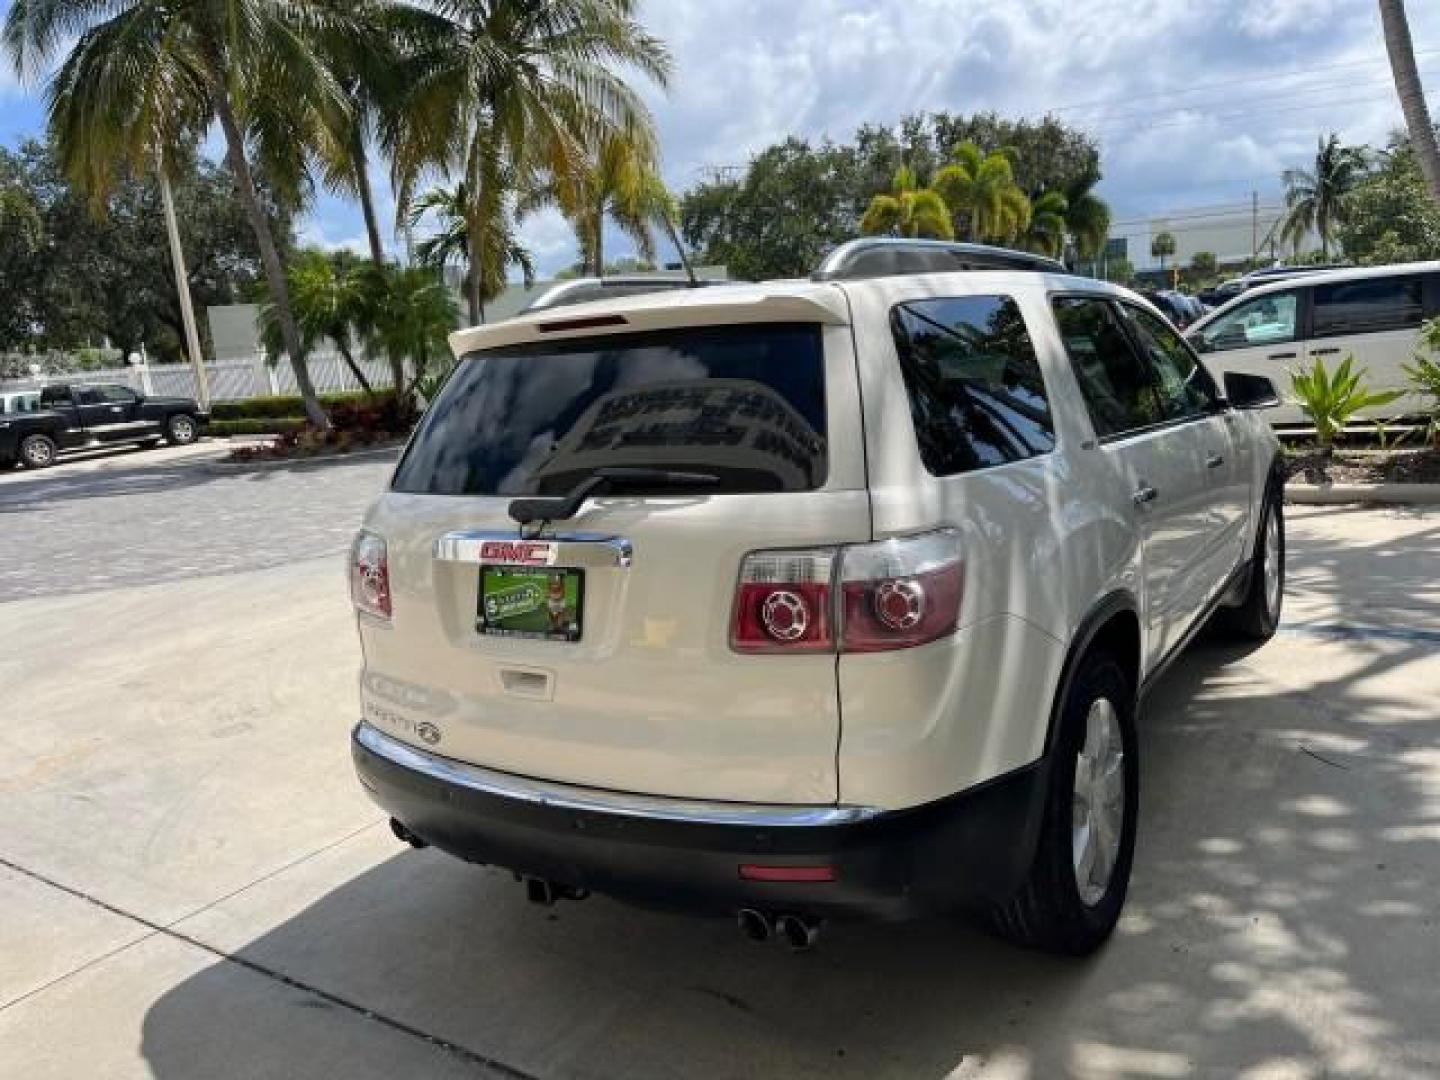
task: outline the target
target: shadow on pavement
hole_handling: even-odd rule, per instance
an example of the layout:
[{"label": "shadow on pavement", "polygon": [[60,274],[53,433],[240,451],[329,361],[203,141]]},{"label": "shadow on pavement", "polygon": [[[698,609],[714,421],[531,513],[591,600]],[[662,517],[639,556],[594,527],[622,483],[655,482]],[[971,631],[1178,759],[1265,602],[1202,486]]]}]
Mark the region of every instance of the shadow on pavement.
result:
[{"label": "shadow on pavement", "polygon": [[[529,906],[508,876],[468,867],[429,851],[397,854],[339,886],[241,950],[238,956],[533,1076],[926,1077],[985,1075],[1133,1077],[1264,1075],[1433,1076],[1440,1068],[1440,932],[1435,925],[1440,841],[1440,723],[1422,699],[1387,698],[1341,669],[1298,690],[1260,677],[1241,652],[1207,647],[1191,653],[1149,699],[1142,735],[1142,835],[1128,913],[1115,940],[1091,961],[1066,961],[1018,951],[958,923],[831,927],[816,953],[797,956],[741,940],[731,925],[634,911],[600,899],[547,911]],[[285,1033],[244,1026],[222,963],[179,985],[153,1006],[144,1025],[143,1056],[161,1079],[267,1073]],[[1395,669],[1433,656],[1433,648],[1386,644],[1363,662]],[[213,1055],[196,1031],[217,1023],[230,1033]]]}]

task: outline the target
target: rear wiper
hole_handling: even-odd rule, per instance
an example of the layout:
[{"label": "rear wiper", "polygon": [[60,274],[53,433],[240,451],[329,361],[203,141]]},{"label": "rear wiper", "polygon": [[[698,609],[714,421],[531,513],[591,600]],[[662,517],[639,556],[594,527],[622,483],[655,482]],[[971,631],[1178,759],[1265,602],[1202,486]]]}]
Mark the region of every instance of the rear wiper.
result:
[{"label": "rear wiper", "polygon": [[509,516],[521,525],[573,518],[586,499],[614,486],[684,487],[717,485],[721,478],[714,474],[640,468],[609,467],[599,469],[583,480],[565,496],[553,498],[524,498],[513,500],[508,507]]}]

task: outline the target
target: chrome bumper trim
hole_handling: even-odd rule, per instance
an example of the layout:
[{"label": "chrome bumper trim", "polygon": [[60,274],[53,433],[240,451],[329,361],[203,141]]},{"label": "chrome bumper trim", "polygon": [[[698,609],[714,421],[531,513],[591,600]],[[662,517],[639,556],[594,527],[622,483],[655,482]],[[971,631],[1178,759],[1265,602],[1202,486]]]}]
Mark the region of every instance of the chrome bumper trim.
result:
[{"label": "chrome bumper trim", "polygon": [[355,730],[355,738],[364,748],[394,764],[435,780],[488,795],[551,807],[701,825],[734,826],[764,828],[824,827],[854,824],[877,817],[885,811],[870,807],[799,805],[793,806],[701,801],[617,792],[533,779],[467,764],[427,752],[395,739],[362,721]]},{"label": "chrome bumper trim", "polygon": [[[604,534],[584,532],[562,532],[535,538],[534,542],[556,548],[553,561],[544,565],[571,568],[629,568],[633,559],[633,546],[626,538]],[[432,556],[439,561],[504,565],[512,560],[503,557],[487,558],[483,552],[487,543],[494,542],[511,545],[525,542],[517,531],[461,530],[445,534],[435,539]]]}]

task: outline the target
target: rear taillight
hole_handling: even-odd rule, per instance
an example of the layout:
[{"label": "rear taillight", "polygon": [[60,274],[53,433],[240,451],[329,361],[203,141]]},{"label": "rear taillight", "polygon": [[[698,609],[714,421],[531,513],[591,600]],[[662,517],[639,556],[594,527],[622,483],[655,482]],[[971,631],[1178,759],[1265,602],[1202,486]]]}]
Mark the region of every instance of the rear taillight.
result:
[{"label": "rear taillight", "polygon": [[950,529],[918,536],[844,548],[840,574],[843,615],[842,652],[869,652],[914,647],[948,635],[956,629],[963,589],[963,565],[958,534]]},{"label": "rear taillight", "polygon": [[832,550],[810,551],[775,551],[751,553],[742,564],[732,627],[732,644],[737,651],[754,653],[783,652],[825,652],[834,650],[832,585],[835,574],[836,552]]},{"label": "rear taillight", "polygon": [[352,547],[350,565],[350,587],[352,600],[358,612],[386,620],[392,617],[392,607],[387,548],[384,539],[370,532],[363,531],[358,534]]},{"label": "rear taillight", "polygon": [[737,651],[751,653],[839,652],[872,652],[916,647],[952,633],[957,625],[963,590],[963,566],[958,533],[950,529],[922,535],[830,549],[756,552],[747,556],[742,565],[732,626],[732,644]]}]

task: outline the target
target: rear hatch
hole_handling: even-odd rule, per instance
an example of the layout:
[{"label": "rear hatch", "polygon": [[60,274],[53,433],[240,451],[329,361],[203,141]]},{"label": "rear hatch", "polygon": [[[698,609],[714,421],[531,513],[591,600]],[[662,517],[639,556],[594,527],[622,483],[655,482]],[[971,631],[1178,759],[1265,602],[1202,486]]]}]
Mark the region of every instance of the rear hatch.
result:
[{"label": "rear hatch", "polygon": [[[738,576],[746,554],[759,549],[800,549],[868,540],[870,532],[852,340],[835,300],[777,307],[787,320],[676,326],[672,307],[647,324],[642,310],[596,330],[593,319],[533,324],[526,340],[493,344],[483,332],[427,415],[366,527],[386,543],[392,616],[388,622],[362,614],[365,717],[389,733],[452,758],[517,774],[621,791],[743,802],[822,804],[836,801],[840,724],[834,652],[742,656],[730,646]],[[522,530],[509,513],[515,499],[565,496],[603,469],[690,472],[693,481],[612,481],[570,518]],[[728,318],[764,316],[741,304],[726,310]]]}]

